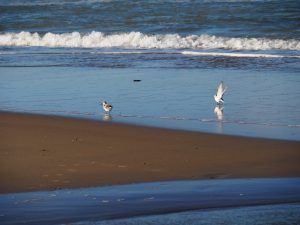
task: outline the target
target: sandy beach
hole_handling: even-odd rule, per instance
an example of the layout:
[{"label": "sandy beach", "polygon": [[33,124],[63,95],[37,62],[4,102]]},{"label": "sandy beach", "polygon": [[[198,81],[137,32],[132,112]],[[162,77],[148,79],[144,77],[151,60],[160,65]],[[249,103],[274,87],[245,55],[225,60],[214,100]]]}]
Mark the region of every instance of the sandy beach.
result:
[{"label": "sandy beach", "polygon": [[0,138],[1,142],[0,151],[0,193],[21,192],[67,188],[85,187],[167,180],[262,177],[293,177],[300,176],[300,142],[239,137],[192,132],[143,127],[78,119],[1,112],[0,117]]}]

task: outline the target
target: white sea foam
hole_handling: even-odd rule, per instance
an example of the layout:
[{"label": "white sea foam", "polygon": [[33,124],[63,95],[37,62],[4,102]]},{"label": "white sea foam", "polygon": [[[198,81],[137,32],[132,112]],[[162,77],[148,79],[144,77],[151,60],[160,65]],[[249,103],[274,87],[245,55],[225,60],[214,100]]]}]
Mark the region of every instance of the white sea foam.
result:
[{"label": "white sea foam", "polygon": [[121,54],[142,54],[145,52],[139,51],[112,51],[104,52],[100,51],[102,52],[91,52],[91,54],[105,54],[103,55],[107,54],[109,55],[118,54],[116,55]]},{"label": "white sea foam", "polygon": [[242,58],[240,57],[255,58],[261,58],[259,57],[266,58],[300,58],[300,56],[283,55],[265,54],[260,54],[252,53],[254,54],[248,53],[234,53],[216,52],[203,52],[187,51],[183,51],[182,54],[186,55],[205,56],[218,56],[233,57],[237,57]]},{"label": "white sea foam", "polygon": [[120,48],[143,49],[221,49],[244,50],[271,50],[275,49],[286,50],[300,50],[300,41],[293,39],[287,40],[259,38],[235,38],[221,37],[206,35],[199,35],[181,36],[177,34],[153,35],[149,35],[138,32],[107,34],[94,31],[90,33],[84,34],[77,32],[57,34],[53,33],[47,33],[43,35],[36,33],[25,32],[15,33],[4,33],[0,34],[0,46],[31,46],[54,47],[83,48]]}]

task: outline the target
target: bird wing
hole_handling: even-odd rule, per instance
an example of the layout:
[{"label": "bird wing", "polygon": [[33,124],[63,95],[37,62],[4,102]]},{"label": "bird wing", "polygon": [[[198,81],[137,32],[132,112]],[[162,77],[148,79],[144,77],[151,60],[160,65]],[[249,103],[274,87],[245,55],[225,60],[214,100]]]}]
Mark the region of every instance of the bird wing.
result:
[{"label": "bird wing", "polygon": [[223,89],[222,85],[223,87],[223,82],[221,82],[218,86],[216,92],[216,96],[220,98],[222,97],[222,87]]},{"label": "bird wing", "polygon": [[216,92],[216,96],[220,98],[222,98],[222,97],[225,92],[227,88],[226,86],[225,88],[224,82],[223,84],[223,80],[219,85]]}]

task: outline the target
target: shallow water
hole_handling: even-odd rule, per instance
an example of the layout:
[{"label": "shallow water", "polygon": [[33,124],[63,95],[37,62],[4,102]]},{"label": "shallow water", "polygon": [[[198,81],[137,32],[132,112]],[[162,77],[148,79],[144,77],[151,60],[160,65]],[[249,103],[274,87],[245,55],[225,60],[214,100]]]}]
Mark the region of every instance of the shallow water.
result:
[{"label": "shallow water", "polygon": [[[298,89],[299,82],[298,74],[281,72],[269,74],[257,71],[229,70],[195,70],[183,69],[179,70],[169,69],[165,70],[153,69],[110,69],[82,68],[23,67],[19,68],[1,68],[0,81],[0,110],[79,117],[100,120],[179,129],[217,133],[261,137],[300,140],[300,110],[291,99],[300,97]],[[228,87],[223,108],[216,108],[213,98],[216,84],[220,80],[224,80]],[[115,106],[110,116],[103,114],[100,104],[104,99]],[[142,81],[134,82],[135,78]]]},{"label": "shallow water", "polygon": [[211,224],[234,225],[270,225],[279,224],[283,225],[298,224],[300,223],[300,219],[299,215],[300,211],[300,204],[280,204],[278,205],[255,206],[221,209],[215,209],[196,211],[190,211],[186,212],[165,214],[152,216],[148,216],[132,218],[111,220],[99,221],[88,221],[73,223],[71,224],[78,225],[118,225],[170,225],[207,225]]},{"label": "shallow water", "polygon": [[0,194],[0,224],[59,224],[63,223],[94,224],[214,224],[237,224],[243,220],[243,224],[297,224],[300,220],[300,178],[277,178],[275,179],[238,179],[160,182],[124,185],[95,188],[72,189],[38,192]]}]

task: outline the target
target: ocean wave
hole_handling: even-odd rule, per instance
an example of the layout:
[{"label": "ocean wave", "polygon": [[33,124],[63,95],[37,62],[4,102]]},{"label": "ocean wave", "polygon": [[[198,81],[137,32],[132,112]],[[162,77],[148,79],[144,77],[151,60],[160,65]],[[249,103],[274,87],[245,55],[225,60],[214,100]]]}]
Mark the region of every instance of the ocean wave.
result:
[{"label": "ocean wave", "polygon": [[78,32],[66,33],[59,34],[51,33],[42,34],[26,32],[12,33],[4,33],[0,34],[0,46],[29,46],[52,47],[83,48],[117,48],[140,49],[219,49],[242,50],[300,50],[300,41],[293,39],[286,40],[278,39],[256,38],[239,38],[219,37],[211,35],[197,35],[181,36],[177,34],[164,34],[150,35],[137,32],[106,34],[101,32],[92,31],[94,32],[82,34]]},{"label": "ocean wave", "polygon": [[187,51],[183,51],[182,54],[185,55],[204,56],[215,56],[232,57],[236,57],[243,58],[241,57],[250,58],[300,58],[300,56],[286,55],[265,54],[251,53],[235,53],[217,52],[205,52]]}]

